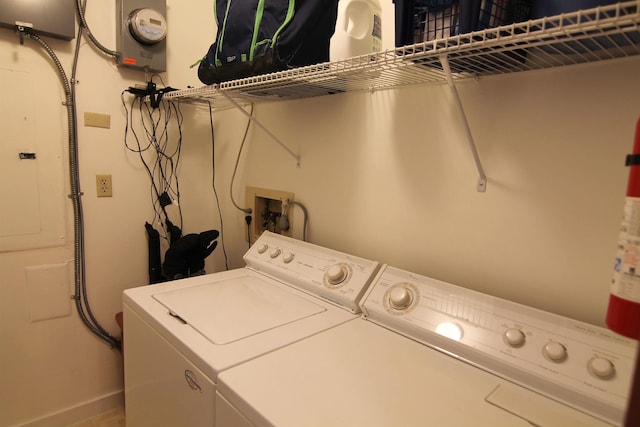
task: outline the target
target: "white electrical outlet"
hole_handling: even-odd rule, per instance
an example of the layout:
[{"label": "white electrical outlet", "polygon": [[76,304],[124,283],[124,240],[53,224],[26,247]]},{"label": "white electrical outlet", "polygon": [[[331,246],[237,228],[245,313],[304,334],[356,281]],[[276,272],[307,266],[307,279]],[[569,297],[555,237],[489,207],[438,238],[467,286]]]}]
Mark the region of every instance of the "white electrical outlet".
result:
[{"label": "white electrical outlet", "polygon": [[112,197],[112,178],[111,174],[97,174],[96,177],[96,185],[97,197]]}]

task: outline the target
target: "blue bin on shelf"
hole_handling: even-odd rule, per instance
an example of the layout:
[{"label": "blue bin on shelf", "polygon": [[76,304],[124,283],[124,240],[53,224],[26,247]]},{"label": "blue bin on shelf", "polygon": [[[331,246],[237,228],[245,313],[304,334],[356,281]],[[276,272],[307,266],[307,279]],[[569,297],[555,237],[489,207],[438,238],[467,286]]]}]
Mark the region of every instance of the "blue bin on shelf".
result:
[{"label": "blue bin on shelf", "polygon": [[617,1],[589,0],[533,0],[531,7],[531,15],[532,19],[540,18],[558,15],[565,13],[594,8],[599,6],[613,4],[617,3]]},{"label": "blue bin on shelf", "polygon": [[[621,46],[627,46],[631,44],[640,44],[640,33],[637,31],[630,31],[624,35],[620,34],[616,34],[611,36],[596,36],[587,38],[581,41],[575,41],[567,42],[559,41],[543,48],[547,53],[568,55],[575,54],[584,54],[588,52],[611,49]],[[531,18],[536,19],[574,12],[581,10],[593,9],[599,6],[604,6],[618,3],[618,1],[602,0],[533,0],[531,10]],[[561,25],[566,26],[576,23],[574,19],[564,19]],[[606,15],[597,16],[595,13],[588,16],[589,19],[601,18],[605,18]]]},{"label": "blue bin on shelf", "polygon": [[395,6],[395,43],[397,47],[453,36],[470,32],[528,20],[530,16],[531,0],[394,0]]}]

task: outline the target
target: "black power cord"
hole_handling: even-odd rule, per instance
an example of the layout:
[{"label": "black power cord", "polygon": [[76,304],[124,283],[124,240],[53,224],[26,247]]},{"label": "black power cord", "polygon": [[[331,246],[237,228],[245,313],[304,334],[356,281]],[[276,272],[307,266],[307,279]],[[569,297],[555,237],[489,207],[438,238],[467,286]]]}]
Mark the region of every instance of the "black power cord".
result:
[{"label": "black power cord", "polygon": [[222,250],[224,255],[225,263],[225,269],[229,271],[228,257],[224,240],[225,236],[222,213],[220,205],[219,198],[216,186],[216,180],[215,137],[213,115],[213,107],[210,101],[208,102],[211,134],[211,149],[212,179],[211,183],[217,207],[220,226],[220,233]]},{"label": "black power cord", "polygon": [[250,227],[252,220],[252,215],[246,215],[245,217],[245,221],[247,225],[247,230],[248,246],[251,247],[251,227]]},{"label": "black power cord", "polygon": [[[183,228],[183,221],[182,208],[180,204],[180,191],[177,171],[181,156],[183,115],[178,102],[162,100],[162,94],[176,89],[168,88],[158,90],[153,82],[148,82],[147,89],[130,88],[121,92],[121,99],[126,115],[124,142],[126,149],[132,152],[137,153],[150,179],[151,185],[151,197],[155,215],[153,223],[157,222],[164,225],[165,234],[163,238],[168,240],[166,233],[170,222],[166,207],[170,205],[175,201],[178,207],[179,221],[179,228]],[[169,149],[169,124],[175,117],[178,133],[177,140],[173,149]],[[134,127],[134,113],[137,107],[143,132],[140,136]],[[128,92],[135,95],[128,107],[124,95]],[[154,99],[152,106],[146,100],[148,99]],[[136,144],[130,144],[130,134]]]}]

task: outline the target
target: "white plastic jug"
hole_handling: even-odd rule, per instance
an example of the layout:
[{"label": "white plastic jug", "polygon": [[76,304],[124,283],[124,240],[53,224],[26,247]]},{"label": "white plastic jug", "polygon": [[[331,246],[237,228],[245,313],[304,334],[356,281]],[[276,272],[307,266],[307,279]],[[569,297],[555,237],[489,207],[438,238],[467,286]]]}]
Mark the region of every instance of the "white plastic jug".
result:
[{"label": "white plastic jug", "polygon": [[330,60],[335,61],[379,51],[382,49],[382,30],[381,19],[382,9],[379,0],[340,0],[338,4],[338,14],[335,31],[330,43]]}]

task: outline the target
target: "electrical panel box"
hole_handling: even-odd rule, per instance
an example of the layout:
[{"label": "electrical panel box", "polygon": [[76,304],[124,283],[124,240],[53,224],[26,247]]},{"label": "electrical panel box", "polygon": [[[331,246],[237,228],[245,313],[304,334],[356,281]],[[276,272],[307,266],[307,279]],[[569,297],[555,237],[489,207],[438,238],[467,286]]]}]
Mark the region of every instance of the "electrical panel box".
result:
[{"label": "electrical panel box", "polygon": [[53,106],[59,105],[59,93],[48,89],[58,81],[56,75],[42,77],[42,73],[27,71],[0,69],[0,92],[8,102],[0,102],[0,168],[3,178],[0,183],[0,253],[50,247],[63,246],[67,243],[66,212],[65,168],[63,157],[65,140],[62,120],[43,119]]},{"label": "electrical panel box", "polygon": [[167,32],[166,11],[166,0],[117,0],[117,22],[116,47],[118,53],[117,64],[122,66],[156,72],[166,71],[166,36]]},{"label": "electrical panel box", "polygon": [[0,0],[0,27],[12,29],[19,25],[31,28],[34,33],[41,35],[67,40],[71,40],[75,38],[75,0]]}]

